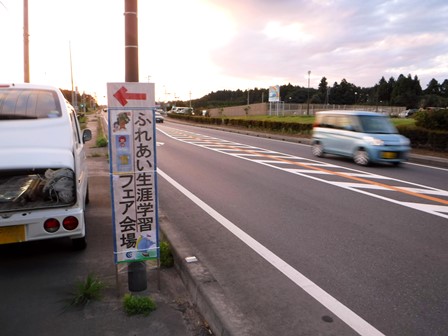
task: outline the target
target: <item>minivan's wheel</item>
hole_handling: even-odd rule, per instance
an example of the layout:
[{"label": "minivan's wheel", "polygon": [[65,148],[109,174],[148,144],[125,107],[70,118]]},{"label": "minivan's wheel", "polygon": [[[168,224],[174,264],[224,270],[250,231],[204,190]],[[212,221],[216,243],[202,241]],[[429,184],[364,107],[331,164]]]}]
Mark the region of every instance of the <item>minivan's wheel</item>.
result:
[{"label": "minivan's wheel", "polygon": [[362,149],[358,149],[355,153],[353,158],[355,163],[362,166],[368,166],[370,162],[369,156],[366,150]]},{"label": "minivan's wheel", "polygon": [[312,146],[312,152],[315,156],[319,157],[323,157],[324,153],[324,149],[321,143],[314,143]]}]

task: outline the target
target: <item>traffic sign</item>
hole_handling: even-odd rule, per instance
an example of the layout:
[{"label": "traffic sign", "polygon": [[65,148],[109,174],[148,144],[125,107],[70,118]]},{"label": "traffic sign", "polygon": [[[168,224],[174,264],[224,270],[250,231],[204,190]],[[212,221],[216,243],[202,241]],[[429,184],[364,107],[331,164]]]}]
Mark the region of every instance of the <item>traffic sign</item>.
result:
[{"label": "traffic sign", "polygon": [[115,263],[132,262],[158,258],[159,241],[158,236],[158,206],[156,161],[155,116],[154,83],[107,83],[108,93],[109,147],[110,168],[114,233],[114,249]]},{"label": "traffic sign", "polygon": [[128,108],[141,107],[154,107],[155,105],[154,83],[140,83],[129,82],[125,83],[107,83],[108,95],[108,107],[124,107]]}]

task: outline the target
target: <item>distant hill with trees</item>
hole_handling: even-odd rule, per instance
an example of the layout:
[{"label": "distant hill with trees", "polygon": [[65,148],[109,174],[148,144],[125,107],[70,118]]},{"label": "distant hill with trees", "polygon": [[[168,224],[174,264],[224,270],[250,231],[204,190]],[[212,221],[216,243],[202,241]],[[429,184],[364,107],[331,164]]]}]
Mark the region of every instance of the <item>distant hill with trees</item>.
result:
[{"label": "distant hill with trees", "polygon": [[[383,76],[375,86],[369,88],[361,87],[342,79],[340,83],[334,82],[332,86],[329,85],[326,77],[322,78],[317,89],[297,86],[290,84],[280,86],[280,100],[287,103],[306,104],[308,99],[311,104],[362,105],[403,106],[409,108],[448,107],[448,80],[446,79],[440,84],[435,78],[429,82],[427,88],[422,90],[418,76],[405,76],[401,74],[396,80],[393,76],[387,81]],[[192,107],[196,110],[234,106],[256,103],[267,102],[269,89],[255,88],[248,90],[223,90],[212,92],[201,98],[191,101]],[[175,101],[170,104],[180,106],[189,106],[190,101]]]}]

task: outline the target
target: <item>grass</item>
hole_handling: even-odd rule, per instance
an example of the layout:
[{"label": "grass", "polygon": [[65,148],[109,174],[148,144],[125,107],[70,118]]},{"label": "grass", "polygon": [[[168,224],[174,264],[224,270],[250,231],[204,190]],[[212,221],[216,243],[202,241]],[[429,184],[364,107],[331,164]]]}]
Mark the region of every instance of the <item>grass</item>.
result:
[{"label": "grass", "polygon": [[[270,121],[289,122],[307,124],[314,124],[315,116],[271,116],[261,115],[259,116],[245,116],[229,117],[229,119],[241,119],[260,120],[264,121],[265,120]],[[391,118],[392,123],[396,126],[415,126],[415,119],[411,118]]]},{"label": "grass", "polygon": [[105,287],[104,283],[92,275],[90,273],[85,280],[77,283],[76,286],[76,290],[72,293],[72,297],[69,302],[70,306],[81,307],[79,306],[84,306],[91,301],[95,300],[99,300],[102,296],[102,291]]},{"label": "grass", "polygon": [[124,309],[127,315],[142,315],[146,316],[148,315],[157,308],[155,302],[149,297],[139,296],[135,296],[131,294],[125,294],[123,302]]},{"label": "grass", "polygon": [[412,118],[392,118],[391,120],[395,126],[415,126],[415,124],[416,120]]},{"label": "grass", "polygon": [[108,142],[103,130],[101,118],[98,119],[97,130],[96,147],[107,147],[108,143]]},{"label": "grass", "polygon": [[260,120],[287,122],[306,123],[312,124],[314,121],[314,116],[269,116],[265,115],[253,116],[249,115],[251,116],[245,116],[229,117],[229,119],[241,119]]},{"label": "grass", "polygon": [[174,265],[174,261],[170,246],[168,242],[166,241],[161,241],[160,244],[160,265],[163,267],[168,268],[173,266]]}]

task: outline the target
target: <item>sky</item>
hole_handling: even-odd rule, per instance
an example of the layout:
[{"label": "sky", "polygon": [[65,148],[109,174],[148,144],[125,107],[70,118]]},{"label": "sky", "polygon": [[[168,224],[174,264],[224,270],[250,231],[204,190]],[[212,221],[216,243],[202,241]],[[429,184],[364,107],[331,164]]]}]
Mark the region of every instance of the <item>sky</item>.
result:
[{"label": "sky", "polygon": [[[157,101],[198,99],[213,91],[260,88],[291,83],[300,86],[317,88],[323,76],[331,86],[343,79],[360,87],[372,87],[383,77],[387,80],[391,77],[397,79],[400,74],[419,77],[423,90],[433,77],[441,83],[448,77],[448,0],[196,0],[138,0],[139,81],[155,83]],[[30,83],[47,84],[70,90],[73,82],[80,93],[84,92],[96,97],[101,104],[107,101],[107,82],[125,82],[124,0],[29,0],[29,16]],[[23,82],[23,0],[0,0],[0,33],[2,45],[0,50],[0,83]]]}]

